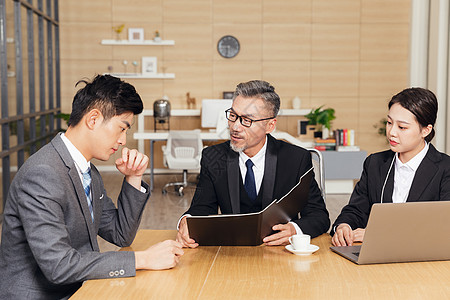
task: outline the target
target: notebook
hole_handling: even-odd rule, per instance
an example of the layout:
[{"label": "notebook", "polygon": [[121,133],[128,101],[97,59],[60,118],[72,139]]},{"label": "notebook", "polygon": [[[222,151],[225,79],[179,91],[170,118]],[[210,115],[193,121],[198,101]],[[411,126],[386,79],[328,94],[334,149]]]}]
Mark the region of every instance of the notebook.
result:
[{"label": "notebook", "polygon": [[425,202],[390,203],[377,203],[372,206],[363,242],[360,246],[329,247],[333,251],[358,264],[367,264],[445,260],[450,260],[450,201],[427,201]]},{"label": "notebook", "polygon": [[309,189],[313,174],[313,167],[301,177],[299,181],[288,193],[278,200],[274,200],[265,208],[261,212],[242,214],[212,215],[208,216],[187,216],[187,223],[190,237],[203,246],[251,246],[263,244],[262,239],[267,236],[273,233],[272,227],[277,224],[284,224],[297,217],[299,213],[308,202]]}]

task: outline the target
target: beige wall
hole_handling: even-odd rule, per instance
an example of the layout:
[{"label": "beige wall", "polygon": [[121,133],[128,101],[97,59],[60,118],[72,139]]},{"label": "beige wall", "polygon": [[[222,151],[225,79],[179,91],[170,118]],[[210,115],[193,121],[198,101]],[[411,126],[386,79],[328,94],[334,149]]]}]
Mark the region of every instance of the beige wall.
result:
[{"label": "beige wall", "polygon": [[[173,108],[186,108],[185,95],[188,90],[198,103],[204,98],[220,98],[223,91],[232,91],[237,83],[253,79],[263,79],[272,83],[282,98],[282,108],[291,108],[292,97],[299,96],[302,100],[302,108],[310,108],[322,105],[335,108],[337,118],[333,123],[333,128],[352,128],[356,130],[356,142],[369,153],[387,148],[387,144],[377,134],[373,125],[386,115],[387,100],[394,94],[408,85],[408,71],[410,0],[370,0],[286,0],[282,1],[230,0],[226,1],[212,0],[134,0],[130,1],[108,0],[60,1],[61,39],[61,61],[63,112],[70,112],[70,105],[75,91],[74,84],[79,79],[106,72],[108,66],[113,66],[115,72],[123,72],[122,60],[141,61],[141,56],[158,56],[158,72],[175,73],[176,79],[132,79],[126,80],[135,85],[144,100],[146,108],[151,108],[153,101],[164,95],[169,96]],[[175,40],[175,46],[105,46],[100,44],[100,40],[116,38],[112,27],[124,23],[128,27],[144,28],[146,39],[151,39],[154,31],[159,30],[163,39]],[[221,58],[216,50],[217,41],[222,35],[232,34],[240,40],[241,50],[237,57],[230,59]],[[279,120],[279,128],[296,135],[296,118],[290,117]],[[196,126],[199,122],[195,120],[188,123]],[[127,32],[123,32],[122,38],[127,38]],[[129,65],[127,71],[134,71]]]}]

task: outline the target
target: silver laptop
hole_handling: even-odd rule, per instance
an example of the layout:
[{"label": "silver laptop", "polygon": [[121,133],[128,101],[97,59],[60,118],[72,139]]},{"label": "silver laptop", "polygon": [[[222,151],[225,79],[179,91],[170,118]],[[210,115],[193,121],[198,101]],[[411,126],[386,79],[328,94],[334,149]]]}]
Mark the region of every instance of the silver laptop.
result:
[{"label": "silver laptop", "polygon": [[333,251],[358,264],[366,264],[444,260],[450,260],[450,201],[429,201],[423,202],[373,204],[362,245],[357,246],[329,247]]}]

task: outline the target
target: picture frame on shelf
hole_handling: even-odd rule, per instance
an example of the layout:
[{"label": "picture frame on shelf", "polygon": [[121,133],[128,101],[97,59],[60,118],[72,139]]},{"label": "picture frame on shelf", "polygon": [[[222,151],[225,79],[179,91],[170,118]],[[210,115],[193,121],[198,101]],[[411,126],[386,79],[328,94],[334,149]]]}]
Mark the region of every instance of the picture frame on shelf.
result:
[{"label": "picture frame on shelf", "polygon": [[233,99],[234,93],[233,91],[224,91],[223,94],[223,99]]},{"label": "picture frame on shelf", "polygon": [[142,75],[156,75],[157,73],[157,57],[142,57]]},{"label": "picture frame on shelf", "polygon": [[131,42],[144,42],[144,29],[142,28],[129,28],[128,31],[128,40]]}]

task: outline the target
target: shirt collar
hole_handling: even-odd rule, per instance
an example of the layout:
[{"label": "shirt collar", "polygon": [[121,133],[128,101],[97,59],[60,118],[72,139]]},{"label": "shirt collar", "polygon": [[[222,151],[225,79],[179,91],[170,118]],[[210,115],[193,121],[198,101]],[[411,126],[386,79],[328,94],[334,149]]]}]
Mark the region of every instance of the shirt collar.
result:
[{"label": "shirt collar", "polygon": [[[251,157],[252,162],[253,162],[255,167],[258,169],[258,168],[262,168],[264,166],[266,149],[267,147],[267,135],[266,138],[265,142],[263,146],[258,152],[255,156]],[[244,152],[240,152],[239,154],[239,158],[244,165],[245,165],[245,163],[250,157],[247,156]]]},{"label": "shirt collar", "polygon": [[61,138],[66,146],[79,171],[83,173],[87,171],[90,166],[90,162],[88,162],[82,154],[64,134],[65,133],[61,133]]},{"label": "shirt collar", "polygon": [[426,141],[423,149],[410,160],[408,162],[404,163],[401,162],[399,158],[398,160],[398,153],[395,154],[396,160],[395,159],[396,167],[398,167],[399,168],[403,166],[406,166],[410,168],[414,171],[416,171],[427,153],[429,148],[429,145]]}]

